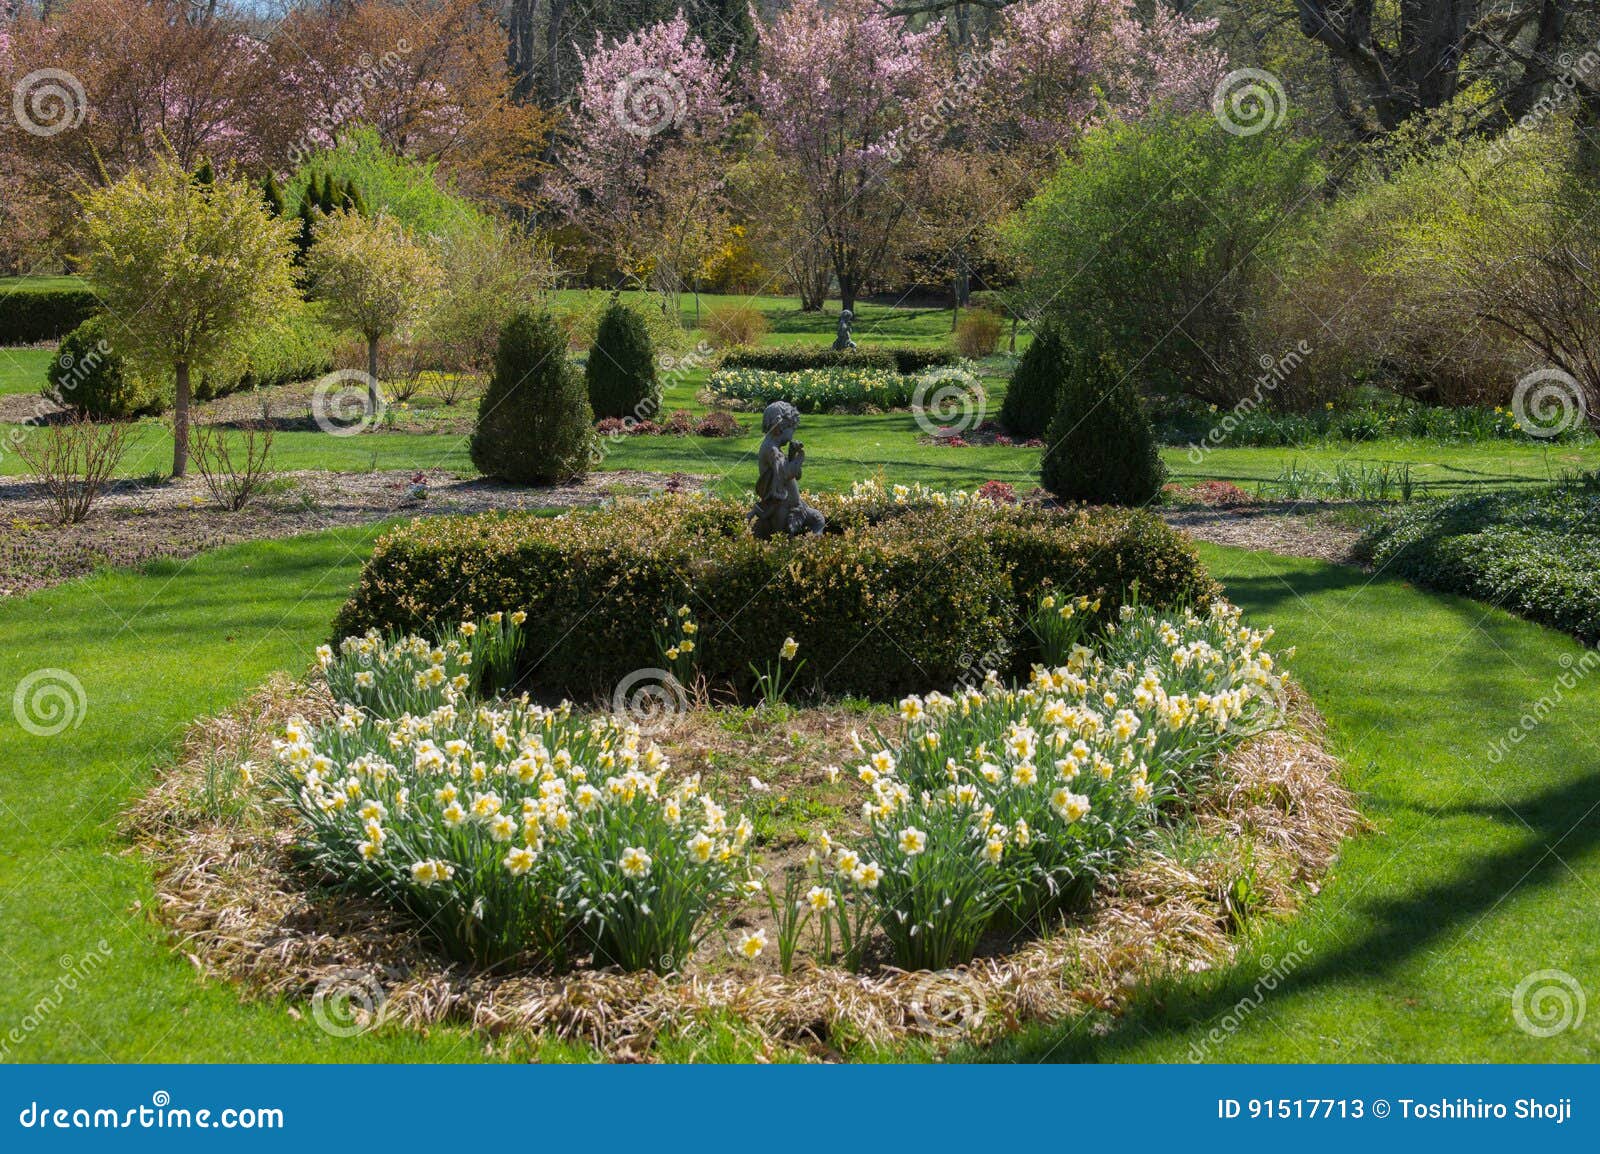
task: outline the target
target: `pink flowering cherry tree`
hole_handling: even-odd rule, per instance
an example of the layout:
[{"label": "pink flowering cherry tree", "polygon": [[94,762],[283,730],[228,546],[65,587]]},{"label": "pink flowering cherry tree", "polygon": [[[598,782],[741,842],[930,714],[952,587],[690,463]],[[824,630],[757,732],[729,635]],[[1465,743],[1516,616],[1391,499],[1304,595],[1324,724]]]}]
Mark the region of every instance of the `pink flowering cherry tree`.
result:
[{"label": "pink flowering cherry tree", "polygon": [[1224,57],[1205,43],[1216,22],[1190,19],[1159,4],[1144,18],[1131,0],[1026,0],[1004,8],[1001,24],[988,49],[973,65],[980,73],[982,128],[1001,145],[1027,144],[1051,153],[1077,139],[1088,125],[1105,112],[1136,117],[1157,103],[1182,109],[1205,107],[1225,69]]},{"label": "pink flowering cherry tree", "polygon": [[902,19],[884,14],[871,0],[797,0],[768,24],[757,21],[760,46],[760,70],[756,80],[758,100],[776,152],[792,167],[806,193],[810,228],[828,247],[845,308],[854,309],[855,299],[895,247],[898,229],[913,203],[918,153],[935,142],[911,128],[922,112],[936,106],[946,69],[941,65],[942,22],[918,32],[905,32]]},{"label": "pink flowering cherry tree", "polygon": [[555,200],[626,273],[649,279],[664,293],[664,305],[675,310],[676,298],[717,239],[728,210],[722,181],[723,145],[734,115],[726,62],[713,58],[681,13],[610,43],[598,35],[593,49],[583,57],[561,172],[552,189]]}]

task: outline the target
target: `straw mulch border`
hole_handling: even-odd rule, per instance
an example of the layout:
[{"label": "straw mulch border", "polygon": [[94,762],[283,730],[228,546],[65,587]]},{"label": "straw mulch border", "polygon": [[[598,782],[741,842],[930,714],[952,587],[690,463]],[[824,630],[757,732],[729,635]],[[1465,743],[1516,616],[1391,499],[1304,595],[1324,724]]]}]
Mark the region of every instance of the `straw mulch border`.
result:
[{"label": "straw mulch border", "polygon": [[382,905],[309,893],[291,864],[292,819],[255,787],[217,784],[249,750],[264,759],[268,741],[291,715],[315,718],[332,710],[325,692],[278,677],[226,714],[197,722],[185,737],[178,763],[127,813],[125,830],[156,873],[153,916],[173,943],[205,976],[233,980],[257,994],[311,1002],[312,1015],[332,1033],[354,1033],[384,1021],[419,1028],[435,1023],[467,1024],[492,1036],[525,1031],[585,1042],[612,1056],[638,1057],[661,1035],[681,1031],[711,1015],[735,1018],[772,1045],[793,1045],[825,1054],[850,1043],[990,1041],[1024,1025],[1117,1010],[1133,987],[1162,974],[1225,965],[1235,953],[1236,879],[1248,872],[1253,915],[1288,915],[1327,871],[1343,839],[1362,823],[1335,761],[1322,747],[1320,719],[1302,693],[1291,694],[1290,726],[1247,741],[1224,762],[1211,792],[1196,800],[1184,862],[1149,847],[1096,896],[1088,912],[1045,937],[1026,941],[1012,952],[937,974],[883,970],[870,974],[799,965],[792,975],[730,971],[663,976],[614,972],[476,974],[438,957],[404,920]]}]

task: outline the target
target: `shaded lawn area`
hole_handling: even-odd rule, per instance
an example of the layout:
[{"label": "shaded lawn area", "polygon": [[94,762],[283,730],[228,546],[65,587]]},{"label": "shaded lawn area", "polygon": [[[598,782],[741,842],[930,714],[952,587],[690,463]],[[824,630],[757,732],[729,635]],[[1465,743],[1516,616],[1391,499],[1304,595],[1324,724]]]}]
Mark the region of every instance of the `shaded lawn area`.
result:
[{"label": "shaded lawn area", "polygon": [[[1084,1027],[1035,1031],[982,1057],[1026,1061],[1188,1061],[1197,1053],[1218,1062],[1593,1061],[1600,1057],[1600,1035],[1590,1025],[1542,1039],[1521,1031],[1513,1016],[1512,992],[1529,973],[1560,969],[1591,988],[1600,970],[1600,936],[1593,931],[1600,870],[1600,678],[1585,678],[1564,694],[1556,682],[1583,650],[1568,638],[1465,599],[1424,594],[1397,580],[1369,578],[1355,569],[1202,546],[1207,562],[1254,619],[1277,627],[1274,644],[1299,646],[1291,665],[1321,709],[1374,831],[1349,843],[1324,889],[1293,922],[1264,927],[1232,968],[1166,983],[1137,997],[1129,1014],[1100,1037]],[[1535,703],[1563,693],[1546,721],[1496,760],[1490,749]]]},{"label": "shaded lawn area", "polygon": [[[1317,699],[1376,831],[1350,843],[1323,891],[1293,923],[1263,928],[1234,968],[1173,983],[1138,999],[1129,1017],[1099,1037],[1084,1029],[1033,1032],[982,1057],[1013,1059],[1184,1060],[1212,1023],[1254,992],[1268,957],[1285,958],[1305,939],[1305,956],[1211,1057],[1218,1060],[1580,1060],[1600,1057],[1592,1029],[1535,1040],[1512,1024],[1509,992],[1527,972],[1556,967],[1583,978],[1600,972],[1600,939],[1591,931],[1595,895],[1600,889],[1600,758],[1590,724],[1600,707],[1600,682],[1582,682],[1543,726],[1499,766],[1488,763],[1488,745],[1550,688],[1574,642],[1462,599],[1441,597],[1335,566],[1204,546],[1205,557],[1254,619],[1278,626],[1276,644],[1300,647],[1291,665]],[[276,670],[305,671],[377,530],[369,527],[252,544],[133,572],[107,573],[0,605],[0,690],[37,668],[66,669],[81,681],[88,707],[79,727],[39,738],[0,716],[1,809],[8,827],[0,858],[0,958],[19,980],[0,985],[0,1020],[20,1022],[50,993],[64,957],[86,958],[104,938],[113,958],[12,1046],[16,1060],[470,1060],[483,1057],[483,1040],[436,1028],[426,1038],[392,1027],[350,1039],[327,1038],[299,1005],[300,1021],[281,1003],[243,1003],[228,985],[198,983],[190,964],[163,944],[137,903],[150,901],[149,875],[115,833],[116,814],[148,785],[188,720],[224,708]],[[669,1049],[668,1055],[748,1059],[748,1044],[713,1031],[712,1039]],[[582,1057],[579,1050],[547,1045],[540,1058]]]}]

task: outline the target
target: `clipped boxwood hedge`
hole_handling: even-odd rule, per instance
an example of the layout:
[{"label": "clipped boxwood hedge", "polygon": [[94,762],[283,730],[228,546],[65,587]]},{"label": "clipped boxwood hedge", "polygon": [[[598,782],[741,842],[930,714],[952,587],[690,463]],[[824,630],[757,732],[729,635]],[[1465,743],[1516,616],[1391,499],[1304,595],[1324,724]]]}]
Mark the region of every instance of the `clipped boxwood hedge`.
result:
[{"label": "clipped boxwood hedge", "polygon": [[696,669],[716,685],[748,689],[751,663],[766,666],[788,635],[800,643],[802,687],[884,699],[980,679],[988,668],[1014,672],[1034,656],[1021,615],[1046,587],[1099,596],[1108,615],[1136,578],[1145,603],[1206,600],[1218,592],[1188,541],[1149,514],[1109,510],[1062,513],[978,504],[965,509],[830,507],[831,531],[818,538],[758,542],[750,536],[742,504],[724,500],[667,497],[552,517],[511,513],[419,520],[382,537],[334,626],[338,638],[369,629],[415,631],[514,607],[528,611],[524,670],[539,693],[605,697],[629,673],[662,665],[652,637],[671,607],[688,604],[699,623]]},{"label": "clipped boxwood hedge", "polygon": [[1530,493],[1504,493],[1417,504],[1393,512],[1363,539],[1363,550],[1378,570],[1429,588],[1472,596],[1529,619],[1556,627],[1588,642],[1600,642],[1600,482],[1562,484]]},{"label": "clipped boxwood hedge", "polygon": [[25,286],[0,293],[0,345],[26,345],[60,340],[100,311],[99,301],[88,288],[31,288]]},{"label": "clipped boxwood hedge", "polygon": [[936,346],[892,345],[861,346],[853,350],[836,351],[830,345],[799,345],[752,347],[743,346],[730,349],[722,356],[721,367],[729,369],[745,368],[778,372],[791,372],[839,367],[880,368],[907,375],[954,364],[957,358],[953,350]]}]

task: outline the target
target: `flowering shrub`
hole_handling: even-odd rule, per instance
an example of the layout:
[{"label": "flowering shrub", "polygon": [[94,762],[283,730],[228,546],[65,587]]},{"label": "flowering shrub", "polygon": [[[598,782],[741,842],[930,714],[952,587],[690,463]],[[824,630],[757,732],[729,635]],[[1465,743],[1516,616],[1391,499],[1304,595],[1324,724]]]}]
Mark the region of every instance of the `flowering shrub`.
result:
[{"label": "flowering shrub", "polygon": [[847,367],[822,368],[783,372],[723,367],[713,373],[708,382],[710,389],[720,396],[760,406],[779,400],[788,401],[803,413],[815,413],[856,406],[869,405],[885,409],[909,406],[917,384],[916,379],[883,369]]},{"label": "flowering shrub", "polygon": [[[450,957],[491,966],[526,953],[553,966],[566,963],[575,933],[592,948],[597,959],[632,969],[669,970],[691,955],[710,907],[738,893],[747,876],[748,819],[730,826],[725,810],[701,791],[697,776],[668,782],[669,760],[631,727],[611,717],[580,719],[565,705],[551,710],[520,701],[470,706],[452,679],[436,685],[440,701],[425,712],[385,716],[347,700],[333,722],[320,728],[293,721],[275,746],[283,791],[304,820],[307,846],[316,865],[353,888],[406,909]],[[396,666],[422,653],[431,643],[412,637],[397,643]],[[371,684],[357,690],[364,698],[381,699]]]},{"label": "flowering shrub", "polygon": [[823,844],[837,900],[872,904],[899,966],[936,969],[967,960],[998,916],[1028,923],[1084,894],[1115,865],[1133,838],[1153,820],[1159,803],[1190,790],[1226,748],[1278,721],[1281,683],[1263,646],[1271,634],[1242,626],[1237,609],[1219,602],[1204,615],[1188,612],[1170,619],[1136,606],[1125,606],[1098,654],[1079,644],[1063,666],[1037,669],[1025,688],[1008,688],[996,677],[952,697],[937,693],[902,700],[903,733],[868,755],[856,773],[870,793],[862,806],[868,833],[852,845]]}]

